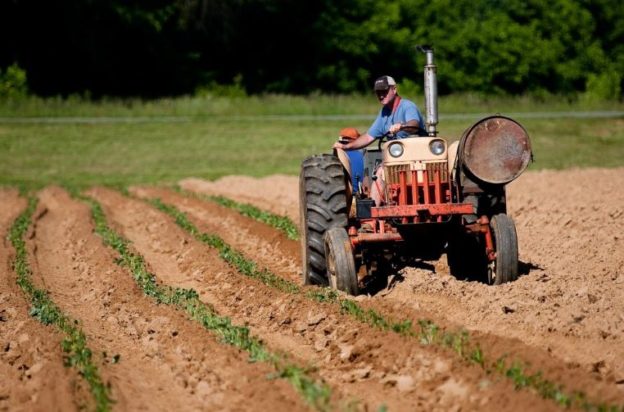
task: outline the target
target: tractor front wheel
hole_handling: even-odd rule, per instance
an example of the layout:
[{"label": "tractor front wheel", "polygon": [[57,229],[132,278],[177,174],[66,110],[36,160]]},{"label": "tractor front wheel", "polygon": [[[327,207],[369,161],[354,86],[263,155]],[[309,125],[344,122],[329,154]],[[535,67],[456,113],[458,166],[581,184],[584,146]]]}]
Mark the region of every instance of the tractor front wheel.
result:
[{"label": "tractor front wheel", "polygon": [[334,289],[340,290],[354,296],[358,294],[358,281],[351,243],[345,228],[335,227],[328,230],[325,234],[324,239],[325,253],[327,265],[327,276],[330,286]]},{"label": "tractor front wheel", "polygon": [[518,243],[515,225],[512,219],[508,215],[500,213],[493,216],[490,220],[490,227],[493,239],[496,257],[489,265],[488,270],[488,279],[490,284],[498,285],[516,280],[518,276]]}]

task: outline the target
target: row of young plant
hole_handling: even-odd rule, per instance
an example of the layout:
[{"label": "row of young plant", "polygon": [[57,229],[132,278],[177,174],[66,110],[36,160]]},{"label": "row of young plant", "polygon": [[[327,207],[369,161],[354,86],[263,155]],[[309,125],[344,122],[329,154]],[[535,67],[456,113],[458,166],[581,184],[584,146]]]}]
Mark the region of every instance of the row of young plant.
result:
[{"label": "row of young plant", "polygon": [[149,272],[142,256],[132,252],[129,247],[129,242],[114,231],[109,227],[104,213],[99,203],[90,197],[78,196],[90,205],[93,218],[95,222],[95,231],[102,238],[104,243],[117,251],[121,257],[116,261],[120,266],[128,269],[143,292],[160,303],[171,305],[186,312],[193,320],[199,322],[202,326],[218,335],[223,342],[243,350],[249,353],[251,361],[268,362],[276,371],[275,378],[284,379],[290,383],[313,408],[322,411],[329,410],[331,406],[331,390],[327,385],[314,379],[310,374],[310,370],[296,365],[288,361],[286,356],[270,352],[260,340],[252,336],[247,327],[233,325],[229,318],[221,316],[211,307],[200,300],[196,291],[192,289],[175,288],[158,283],[154,274]]},{"label": "row of young plant", "polygon": [[208,195],[204,195],[185,190],[176,185],[174,189],[185,196],[192,197],[202,200],[206,200],[211,201],[227,208],[232,209],[244,216],[268,225],[284,233],[290,240],[297,240],[299,237],[299,232],[297,227],[288,217],[277,215],[267,211],[262,210],[250,204],[237,202],[224,196]]},{"label": "row of young plant", "polygon": [[320,303],[326,302],[339,305],[341,311],[368,325],[381,330],[394,332],[402,336],[418,339],[421,344],[439,346],[450,349],[466,361],[480,366],[487,374],[495,373],[511,380],[516,389],[528,389],[534,391],[543,398],[553,401],[560,406],[567,408],[573,407],[591,411],[621,411],[624,406],[612,405],[601,402],[591,402],[582,391],[567,392],[563,386],[544,377],[541,371],[531,374],[526,371],[529,366],[518,360],[508,359],[504,356],[494,360],[487,359],[478,343],[474,343],[467,332],[463,330],[456,332],[445,330],[430,320],[420,319],[416,328],[410,320],[397,321],[375,310],[362,308],[356,301],[342,297],[332,289],[302,287],[278,276],[265,269],[259,269],[255,263],[233,248],[216,235],[202,232],[188,219],[187,215],[172,205],[166,204],[159,199],[150,199],[149,203],[174,218],[177,225],[189,232],[195,239],[218,250],[222,258],[244,275],[258,280],[266,285],[291,294],[301,294],[310,299]]},{"label": "row of young plant", "polygon": [[90,391],[94,399],[96,411],[110,411],[113,402],[110,392],[110,387],[103,382],[97,367],[93,360],[92,351],[88,346],[86,337],[80,326],[78,321],[72,319],[65,314],[61,310],[51,299],[45,290],[37,288],[32,282],[31,277],[32,272],[28,260],[28,255],[24,238],[31,224],[32,217],[38,202],[35,197],[29,197],[27,209],[18,216],[11,228],[9,238],[15,250],[14,269],[17,275],[17,284],[27,296],[31,303],[30,315],[45,325],[55,325],[64,335],[61,343],[64,354],[64,362],[66,367],[74,367],[89,385]]}]

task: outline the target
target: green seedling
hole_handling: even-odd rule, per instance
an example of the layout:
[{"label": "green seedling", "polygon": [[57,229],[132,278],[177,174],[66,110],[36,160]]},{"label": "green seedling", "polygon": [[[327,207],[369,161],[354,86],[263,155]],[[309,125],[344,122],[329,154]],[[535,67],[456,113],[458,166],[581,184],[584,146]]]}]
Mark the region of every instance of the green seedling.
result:
[{"label": "green seedling", "polygon": [[46,291],[35,287],[31,280],[31,271],[28,261],[28,255],[24,238],[31,223],[32,217],[37,205],[37,199],[30,196],[27,208],[15,221],[10,231],[9,238],[16,252],[13,268],[17,275],[17,283],[30,300],[31,306],[30,315],[46,325],[55,325],[64,335],[61,345],[64,354],[64,366],[76,368],[80,374],[87,382],[95,402],[96,411],[110,411],[113,402],[108,385],[104,385],[98,370],[93,361],[92,352],[87,345],[87,340],[77,321],[73,320],[63,313],[49,297]]},{"label": "green seedling", "polygon": [[211,201],[227,208],[235,210],[240,214],[282,231],[290,240],[297,240],[299,237],[298,227],[287,217],[274,214],[260,209],[250,204],[237,202],[233,200],[223,196],[204,195],[184,190],[177,185],[173,189],[186,196]]},{"label": "green seedling", "polygon": [[430,345],[448,348],[465,361],[480,366],[487,374],[497,373],[511,380],[517,389],[525,388],[534,390],[544,399],[552,400],[562,407],[578,407],[585,410],[612,411],[623,411],[624,406],[608,405],[601,403],[592,403],[586,400],[586,394],[577,391],[567,395],[562,386],[543,378],[540,371],[533,375],[528,375],[523,364],[517,361],[513,366],[507,366],[505,355],[489,364],[478,343],[473,343],[468,332],[463,329],[457,332],[445,331],[431,320],[423,319],[417,321],[420,330],[415,330],[410,320],[395,321],[372,309],[364,309],[355,301],[341,297],[336,291],[326,288],[303,288],[274,274],[267,270],[258,270],[254,262],[246,258],[239,252],[234,250],[216,235],[201,232],[188,218],[185,214],[173,206],[164,203],[158,199],[151,199],[149,203],[174,218],[176,223],[191,234],[196,239],[219,250],[221,257],[244,275],[259,280],[264,284],[290,294],[301,294],[307,298],[320,303],[337,304],[342,312],[369,326],[385,331],[390,331],[409,338],[417,338],[422,345]]},{"label": "green seedling", "polygon": [[286,234],[289,239],[296,240],[300,237],[296,226],[288,217],[276,215],[266,211],[261,210],[250,204],[242,203],[237,202],[222,196],[207,196],[208,199],[225,207],[236,210],[242,215],[266,224],[279,230]]},{"label": "green seedling", "polygon": [[[289,363],[283,356],[270,352],[260,340],[252,336],[247,327],[232,325],[230,318],[219,316],[214,309],[200,300],[197,292],[192,289],[173,288],[168,286],[158,284],[154,275],[148,271],[145,262],[141,256],[130,251],[128,240],[123,238],[109,227],[104,213],[99,203],[92,198],[80,197],[90,204],[97,234],[102,238],[104,243],[117,251],[120,256],[116,261],[120,266],[128,268],[131,272],[136,282],[146,295],[154,298],[157,302],[174,306],[186,312],[191,318],[219,336],[223,342],[248,352],[252,362],[266,362],[272,365],[277,371],[277,377],[287,380],[301,395],[306,401],[316,409],[321,411],[330,410],[331,391],[327,385],[312,378],[305,369]],[[227,248],[222,255],[240,263],[240,255]],[[223,244],[216,238],[206,238],[205,241],[210,241],[217,245]],[[251,274],[255,269],[255,265],[247,265],[246,270]]]}]

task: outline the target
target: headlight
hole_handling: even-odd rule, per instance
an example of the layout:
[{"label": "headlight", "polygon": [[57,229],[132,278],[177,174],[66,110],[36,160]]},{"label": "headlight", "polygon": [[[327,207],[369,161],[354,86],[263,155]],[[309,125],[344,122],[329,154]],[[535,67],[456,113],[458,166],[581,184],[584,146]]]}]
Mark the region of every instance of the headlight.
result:
[{"label": "headlight", "polygon": [[401,156],[404,152],[404,148],[402,144],[400,143],[392,143],[388,148],[389,152],[391,156],[396,158]]},{"label": "headlight", "polygon": [[444,153],[445,149],[445,144],[443,140],[432,140],[429,145],[430,149],[431,152],[435,155],[440,155]]}]

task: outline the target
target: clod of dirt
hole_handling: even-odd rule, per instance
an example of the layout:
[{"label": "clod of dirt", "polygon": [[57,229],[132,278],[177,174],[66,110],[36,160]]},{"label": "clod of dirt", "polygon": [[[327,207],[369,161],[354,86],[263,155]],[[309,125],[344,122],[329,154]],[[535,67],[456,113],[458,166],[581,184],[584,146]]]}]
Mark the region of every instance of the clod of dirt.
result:
[{"label": "clod of dirt", "polygon": [[324,313],[320,313],[316,314],[310,313],[308,316],[307,323],[309,326],[313,326],[317,325],[326,318],[326,314]]},{"label": "clod of dirt", "polygon": [[351,360],[354,354],[354,346],[352,345],[343,344],[338,346],[340,351],[339,358],[344,361],[347,361]]},{"label": "clod of dirt", "polygon": [[438,390],[443,393],[442,398],[463,398],[467,396],[468,392],[468,388],[464,385],[458,381],[453,378],[448,379],[448,380],[438,387]]},{"label": "clod of dirt", "polygon": [[301,333],[305,332],[308,328],[308,324],[302,321],[297,321],[293,326],[293,331],[300,333]]},{"label": "clod of dirt", "polygon": [[315,340],[314,345],[314,349],[318,352],[320,352],[324,350],[327,346],[329,342],[329,339],[323,334],[319,334],[321,335],[317,335],[317,337]]},{"label": "clod of dirt", "polygon": [[408,392],[414,389],[415,382],[413,377],[409,375],[399,375],[393,374],[385,377],[380,381],[386,385],[395,386],[401,392]]},{"label": "clod of dirt", "polygon": [[401,375],[397,377],[396,383],[397,389],[401,392],[406,392],[410,391],[414,389],[414,379],[409,375]]},{"label": "clod of dirt", "polygon": [[369,377],[372,371],[372,367],[370,366],[365,366],[367,367],[359,368],[352,370],[351,374],[354,380],[363,380]]},{"label": "clod of dirt", "polygon": [[502,312],[506,314],[513,313],[517,310],[516,309],[508,306],[503,306],[502,308]]}]

